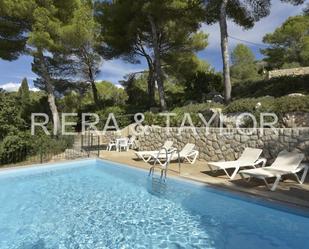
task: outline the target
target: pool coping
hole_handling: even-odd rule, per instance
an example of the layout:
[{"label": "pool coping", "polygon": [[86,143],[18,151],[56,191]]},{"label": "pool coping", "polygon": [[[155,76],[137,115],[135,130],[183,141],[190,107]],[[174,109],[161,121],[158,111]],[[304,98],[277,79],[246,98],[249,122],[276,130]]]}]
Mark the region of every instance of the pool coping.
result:
[{"label": "pool coping", "polygon": [[[253,193],[237,188],[225,185],[225,186],[215,184],[202,181],[198,179],[193,178],[181,175],[168,175],[168,179],[169,178],[180,181],[184,181],[191,184],[208,187],[214,190],[221,191],[228,194],[232,194],[233,196],[238,197],[237,196],[245,198],[249,201],[254,200],[267,203],[271,205],[283,206],[287,209],[293,209],[299,212],[304,213],[309,212],[309,206],[298,203],[280,199],[281,198],[267,197],[258,193]],[[107,159],[103,159],[98,157],[93,157],[89,158],[85,158],[81,159],[60,161],[43,163],[34,164],[19,166],[13,166],[0,168],[0,176],[14,172],[22,172],[26,170],[33,169],[48,169],[60,167],[64,165],[69,165],[76,162],[90,161],[94,161],[105,162],[114,164],[123,167],[132,169],[146,173],[148,172],[148,170],[131,164],[126,164],[119,162]]]}]

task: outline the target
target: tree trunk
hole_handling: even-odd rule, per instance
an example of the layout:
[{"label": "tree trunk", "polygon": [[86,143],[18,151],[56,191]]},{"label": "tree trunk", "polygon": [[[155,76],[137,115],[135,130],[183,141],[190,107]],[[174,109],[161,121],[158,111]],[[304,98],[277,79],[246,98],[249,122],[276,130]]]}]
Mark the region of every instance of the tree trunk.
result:
[{"label": "tree trunk", "polygon": [[96,87],[95,82],[93,79],[91,82],[92,93],[93,92],[94,103],[98,106],[99,104],[98,92]]},{"label": "tree trunk", "polygon": [[220,13],[220,22],[221,42],[221,49],[223,64],[223,75],[225,91],[225,103],[229,103],[231,99],[231,89],[232,91],[230,76],[229,58],[228,43],[227,21],[226,18],[226,9],[228,1],[229,0],[223,0],[221,4]]},{"label": "tree trunk", "polygon": [[94,101],[95,105],[97,105],[98,107],[99,103],[98,93],[95,83],[95,81],[91,66],[88,65],[88,75],[91,85],[93,96]]},{"label": "tree trunk", "polygon": [[43,79],[46,85],[46,89],[48,96],[48,101],[50,109],[52,114],[54,129],[54,135],[59,135],[61,131],[61,126],[58,109],[57,108],[55,100],[54,91],[52,90],[54,90],[50,76],[47,68],[45,63],[45,59],[43,54],[40,50],[38,53],[41,63],[42,74],[41,76]]},{"label": "tree trunk", "polygon": [[164,86],[162,70],[161,66],[161,62],[159,45],[157,32],[157,28],[153,19],[152,16],[148,15],[148,19],[150,23],[151,27],[153,44],[154,56],[155,74],[155,78],[157,82],[158,90],[160,101],[160,106],[162,110],[162,111],[166,111],[167,108],[165,99]]},{"label": "tree trunk", "polygon": [[55,97],[53,93],[54,92],[48,92],[48,101],[53,118],[54,130],[54,135],[60,135],[61,127],[59,115],[57,107],[55,101]]},{"label": "tree trunk", "polygon": [[146,57],[148,65],[148,70],[149,68],[147,83],[148,81],[148,102],[149,108],[154,107],[155,105],[155,85],[154,70],[154,66],[152,62],[151,58]]}]

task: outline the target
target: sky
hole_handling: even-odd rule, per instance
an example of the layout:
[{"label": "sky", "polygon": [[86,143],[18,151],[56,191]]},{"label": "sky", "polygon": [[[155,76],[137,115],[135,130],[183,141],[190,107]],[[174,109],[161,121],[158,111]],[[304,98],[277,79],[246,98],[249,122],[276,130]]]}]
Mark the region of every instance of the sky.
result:
[{"label": "sky", "polygon": [[[275,0],[272,5],[271,14],[267,17],[255,24],[254,28],[248,30],[244,30],[232,22],[228,22],[228,32],[231,37],[233,37],[250,42],[248,43],[229,38],[229,47],[230,51],[239,43],[243,43],[250,47],[258,60],[262,58],[260,49],[265,47],[262,41],[263,36],[267,33],[271,33],[286,20],[289,16],[293,16],[301,13],[304,6],[295,6]],[[21,56],[18,60],[11,62],[0,60],[0,87],[9,91],[17,90],[23,77],[27,77],[31,90],[37,90],[33,85],[33,80],[37,77],[31,70],[31,66],[32,58],[28,56]],[[97,80],[106,80],[118,85],[125,75],[135,72],[142,71],[147,68],[145,61],[141,61],[141,64],[131,64],[119,59],[115,60],[105,61],[102,66],[100,75],[98,76]],[[204,25],[200,28],[205,32],[209,34],[208,40],[209,44],[205,50],[198,52],[198,56],[209,63],[218,71],[222,71],[222,63],[220,49],[220,32],[218,23],[210,26]]]}]

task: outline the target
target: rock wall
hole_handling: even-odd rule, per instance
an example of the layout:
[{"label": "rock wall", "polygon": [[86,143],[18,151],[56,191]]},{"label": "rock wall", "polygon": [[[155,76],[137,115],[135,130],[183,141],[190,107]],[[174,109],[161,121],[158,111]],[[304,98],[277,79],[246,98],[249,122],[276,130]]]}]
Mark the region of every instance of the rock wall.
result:
[{"label": "rock wall", "polygon": [[285,76],[291,76],[304,75],[309,74],[309,67],[301,67],[299,68],[284,69],[278,70],[273,70],[268,72],[268,76],[269,80],[271,78]]},{"label": "rock wall", "polygon": [[259,129],[254,130],[250,129],[244,129],[240,131],[236,129],[230,129],[210,128],[207,135],[204,128],[196,128],[196,134],[190,129],[184,130],[179,134],[178,128],[170,128],[168,133],[167,128],[149,127],[145,133],[145,134],[138,136],[139,150],[154,150],[160,148],[166,140],[170,140],[174,141],[174,147],[180,149],[187,143],[194,143],[199,151],[200,153],[200,158],[208,161],[229,160],[233,160],[237,159],[245,147],[263,148],[263,156],[269,159],[274,159],[280,151],[285,149],[290,151],[296,149],[306,154],[307,160],[309,160],[309,128],[285,128],[277,129],[276,132],[270,129],[264,129],[263,131]]},{"label": "rock wall", "polygon": [[307,112],[289,112],[291,113],[286,113],[283,118],[283,123],[285,127],[293,128],[294,127],[309,127],[309,113]]}]

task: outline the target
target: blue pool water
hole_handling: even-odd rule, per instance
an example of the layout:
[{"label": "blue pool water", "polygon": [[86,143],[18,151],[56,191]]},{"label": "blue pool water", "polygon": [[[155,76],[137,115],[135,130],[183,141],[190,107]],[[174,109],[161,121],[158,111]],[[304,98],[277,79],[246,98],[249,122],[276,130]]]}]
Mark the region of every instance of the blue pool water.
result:
[{"label": "blue pool water", "polygon": [[276,206],[250,199],[235,196],[206,187],[188,182],[169,179],[166,185],[159,184],[148,179],[146,171],[137,170],[104,161],[88,160],[61,165],[11,171],[0,173],[0,249],[67,249],[140,248],[198,248],[239,249],[304,248],[308,245],[309,225],[309,216],[305,213],[295,213],[287,209],[278,209]]}]

